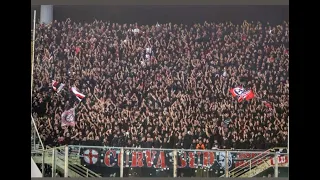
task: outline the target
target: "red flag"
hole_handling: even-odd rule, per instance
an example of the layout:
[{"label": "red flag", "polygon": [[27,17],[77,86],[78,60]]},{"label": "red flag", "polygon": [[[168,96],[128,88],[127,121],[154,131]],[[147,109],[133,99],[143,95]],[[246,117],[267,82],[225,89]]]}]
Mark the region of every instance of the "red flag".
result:
[{"label": "red flag", "polygon": [[247,90],[249,91],[245,91],[241,96],[243,96],[243,98],[247,100],[247,101],[253,98],[254,98],[254,94],[252,90]]},{"label": "red flag", "polygon": [[54,80],[52,80],[52,84],[51,84],[54,91],[56,91],[57,90],[58,82]]},{"label": "red flag", "polygon": [[240,87],[236,87],[231,89],[230,88],[230,92],[234,98],[235,97],[240,95],[246,90],[244,88]]},{"label": "red flag", "polygon": [[238,102],[242,102],[244,99],[248,101],[249,100],[253,98],[254,98],[254,94],[252,90],[245,90],[245,89],[241,87],[238,87],[230,89],[230,91],[233,97],[238,97]]},{"label": "red flag", "polygon": [[52,83],[51,83],[53,90],[57,92],[58,93],[62,90],[65,85],[65,84],[57,82],[59,81],[52,80]]}]

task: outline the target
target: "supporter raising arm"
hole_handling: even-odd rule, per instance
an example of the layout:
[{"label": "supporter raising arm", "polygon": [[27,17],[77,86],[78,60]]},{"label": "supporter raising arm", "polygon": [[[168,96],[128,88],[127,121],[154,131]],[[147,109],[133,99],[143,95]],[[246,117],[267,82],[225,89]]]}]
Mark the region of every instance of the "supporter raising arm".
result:
[{"label": "supporter raising arm", "polygon": [[[199,148],[226,148],[230,146],[235,149],[243,147],[257,148],[262,136],[267,148],[286,144],[282,141],[287,138],[287,128],[289,85],[288,65],[289,61],[289,29],[286,23],[272,26],[268,24],[244,22],[240,24],[232,23],[207,22],[202,25],[191,26],[168,23],[161,24],[161,28],[153,28],[146,26],[137,33],[129,32],[129,25],[112,26],[104,22],[89,22],[85,24],[75,23],[69,19],[64,23],[56,21],[49,27],[37,25],[35,46],[34,85],[32,101],[33,113],[42,133],[53,133],[52,140],[43,134],[47,143],[59,145],[58,135],[71,143],[81,143],[90,139],[106,145],[138,145],[141,138],[149,133],[156,135],[153,143],[162,148],[175,147],[181,135],[181,142],[190,143],[190,147],[196,148],[192,142],[202,141]],[[61,115],[65,109],[73,106],[75,102],[68,90],[53,94],[50,84],[53,79],[66,84],[67,89],[72,85],[76,85],[80,92],[87,95],[77,108],[75,132],[61,133]],[[229,94],[228,90],[242,84],[255,92],[255,98],[249,101],[237,102]],[[124,140],[132,143],[118,143],[116,133],[130,133]],[[266,108],[262,101],[272,104],[272,108]],[[84,133],[91,126],[93,131]],[[68,33],[63,31],[68,28]],[[107,132],[109,139],[105,137]],[[246,78],[245,82],[240,80]]]}]

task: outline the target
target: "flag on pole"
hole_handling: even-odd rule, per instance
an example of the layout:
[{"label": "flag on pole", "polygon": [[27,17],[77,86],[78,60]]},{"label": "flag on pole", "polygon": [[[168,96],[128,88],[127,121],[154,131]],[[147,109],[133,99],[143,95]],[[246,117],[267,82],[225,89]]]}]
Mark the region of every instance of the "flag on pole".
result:
[{"label": "flag on pole", "polygon": [[62,90],[65,85],[66,84],[61,83],[58,88],[57,93],[58,93]]},{"label": "flag on pole", "polygon": [[62,90],[65,85],[65,84],[57,82],[59,81],[52,80],[52,86],[53,90],[57,92],[58,93]]},{"label": "flag on pole", "polygon": [[77,87],[72,87],[71,90],[79,101],[81,101],[85,96],[85,95],[79,92],[78,91],[76,88]]},{"label": "flag on pole", "polygon": [[54,91],[57,91],[58,82],[54,80],[52,80],[52,84],[51,84]]},{"label": "flag on pole", "polygon": [[63,112],[61,116],[61,126],[75,126],[75,108],[72,108],[68,110]]}]

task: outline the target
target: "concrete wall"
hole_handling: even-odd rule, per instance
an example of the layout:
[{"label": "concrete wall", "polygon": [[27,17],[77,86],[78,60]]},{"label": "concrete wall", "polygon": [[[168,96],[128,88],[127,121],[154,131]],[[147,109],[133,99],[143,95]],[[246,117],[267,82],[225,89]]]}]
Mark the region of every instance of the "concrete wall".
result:
[{"label": "concrete wall", "polygon": [[37,166],[31,156],[31,178],[36,177],[42,177],[42,173],[41,172]]}]

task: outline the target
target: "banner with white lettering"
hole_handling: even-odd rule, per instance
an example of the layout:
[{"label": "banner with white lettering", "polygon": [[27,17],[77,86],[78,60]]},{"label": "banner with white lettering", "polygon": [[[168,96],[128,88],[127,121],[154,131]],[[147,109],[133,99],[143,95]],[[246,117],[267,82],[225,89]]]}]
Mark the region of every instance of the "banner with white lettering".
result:
[{"label": "banner with white lettering", "polygon": [[[154,149],[146,150],[141,150],[137,149],[133,150],[124,150],[123,161],[124,167],[131,167],[158,168],[162,169],[173,168],[173,152],[170,150],[152,150]],[[177,158],[178,168],[197,168],[206,169],[204,168],[219,170],[224,170],[227,163],[225,162],[226,156],[226,151],[205,151],[187,150],[181,151],[180,149],[177,153]],[[105,149],[83,149],[81,152],[82,162],[88,165],[92,165],[105,167],[120,168],[121,159],[120,148],[107,148]],[[254,153],[254,152],[249,153],[243,152],[239,152],[235,153],[228,153],[228,162],[229,170],[240,166],[244,166],[251,159],[257,156],[261,156],[261,152]],[[286,162],[286,158],[282,157],[279,157],[279,163]],[[270,155],[270,159],[272,159],[272,155]],[[259,163],[258,161],[252,163]]]}]

